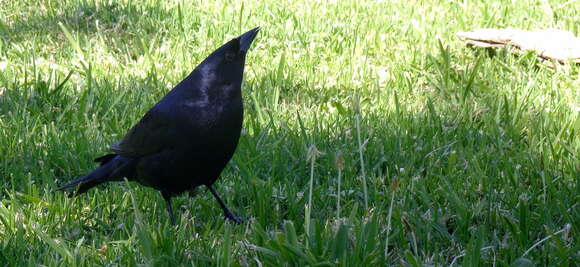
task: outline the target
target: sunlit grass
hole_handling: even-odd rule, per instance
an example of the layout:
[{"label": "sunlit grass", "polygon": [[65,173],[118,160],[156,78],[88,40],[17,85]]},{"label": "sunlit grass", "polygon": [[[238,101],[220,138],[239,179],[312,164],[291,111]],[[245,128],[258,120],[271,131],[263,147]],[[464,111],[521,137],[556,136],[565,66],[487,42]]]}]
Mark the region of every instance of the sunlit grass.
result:
[{"label": "sunlit grass", "polygon": [[[225,2],[68,0],[70,1],[0,1],[0,222],[0,266],[45,265],[154,265],[345,266],[449,264],[496,266],[531,263],[550,266],[572,266],[578,262],[580,150],[580,66],[561,65],[554,69],[530,54],[513,54],[507,50],[487,51],[468,48],[455,37],[455,32],[487,27],[560,28],[580,36],[580,6],[571,1],[384,1],[273,1]],[[263,27],[248,56],[243,91],[246,107],[244,130],[237,153],[215,186],[233,211],[248,222],[238,226],[225,223],[218,205],[204,188],[194,196],[174,199],[179,227],[172,227],[159,193],[132,183],[118,183],[100,187],[72,200],[51,191],[55,186],[94,168],[93,159],[107,152],[107,147],[120,138],[146,111],[214,49],[231,38],[258,25]]]}]

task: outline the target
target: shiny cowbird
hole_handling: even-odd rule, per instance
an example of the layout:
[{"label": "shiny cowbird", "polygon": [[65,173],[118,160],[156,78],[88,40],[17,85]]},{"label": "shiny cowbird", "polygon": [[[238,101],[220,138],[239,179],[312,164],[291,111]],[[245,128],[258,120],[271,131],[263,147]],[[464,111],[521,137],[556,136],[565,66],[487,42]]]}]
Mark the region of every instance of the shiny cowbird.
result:
[{"label": "shiny cowbird", "polygon": [[243,106],[241,90],[246,54],[251,44],[259,31],[259,26],[228,42],[213,52],[145,114],[141,120],[131,128],[124,138],[110,147],[113,153],[100,157],[95,160],[101,164],[97,169],[58,188],[57,190],[74,188],[70,196],[78,195],[103,182],[129,180],[159,190],[166,203],[171,222],[175,224],[171,201],[172,197],[200,186],[207,187],[221,207],[226,218],[236,223],[241,223],[241,219],[232,213],[218,195],[213,185],[235,152],[240,137],[243,119]]}]

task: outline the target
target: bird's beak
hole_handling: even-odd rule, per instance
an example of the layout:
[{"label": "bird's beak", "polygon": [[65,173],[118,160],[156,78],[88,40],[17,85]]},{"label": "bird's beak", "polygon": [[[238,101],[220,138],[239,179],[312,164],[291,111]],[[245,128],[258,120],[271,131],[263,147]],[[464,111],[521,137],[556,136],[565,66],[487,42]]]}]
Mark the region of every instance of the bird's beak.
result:
[{"label": "bird's beak", "polygon": [[257,35],[260,29],[260,27],[257,27],[239,36],[238,39],[240,43],[240,50],[246,52],[247,52],[250,47],[251,44]]}]

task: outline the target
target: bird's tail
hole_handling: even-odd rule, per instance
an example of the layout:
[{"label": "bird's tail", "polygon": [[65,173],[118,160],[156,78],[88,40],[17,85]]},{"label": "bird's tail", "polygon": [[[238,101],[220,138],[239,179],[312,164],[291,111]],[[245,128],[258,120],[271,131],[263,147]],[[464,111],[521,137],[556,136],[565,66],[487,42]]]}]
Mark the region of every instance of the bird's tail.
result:
[{"label": "bird's tail", "polygon": [[70,193],[69,196],[75,196],[83,193],[87,191],[93,187],[105,182],[119,180],[121,180],[123,176],[123,169],[127,166],[127,161],[122,159],[121,157],[117,156],[118,157],[109,158],[107,162],[102,162],[101,166],[89,173],[83,176],[73,180],[61,186],[54,191],[64,190],[72,188],[76,188],[76,190]]}]

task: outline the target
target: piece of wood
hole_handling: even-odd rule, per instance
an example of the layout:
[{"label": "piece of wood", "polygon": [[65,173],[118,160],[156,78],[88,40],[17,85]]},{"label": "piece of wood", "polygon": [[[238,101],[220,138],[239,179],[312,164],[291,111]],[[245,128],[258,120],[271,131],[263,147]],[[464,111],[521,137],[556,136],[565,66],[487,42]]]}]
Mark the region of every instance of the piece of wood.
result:
[{"label": "piece of wood", "polygon": [[569,62],[580,64],[580,38],[574,36],[571,32],[554,29],[549,29],[530,31],[509,28],[507,29],[482,29],[470,32],[458,32],[456,35],[460,38],[465,40],[467,44],[486,48],[511,46],[526,51],[533,51],[539,56],[543,58],[555,60],[562,63]]}]

